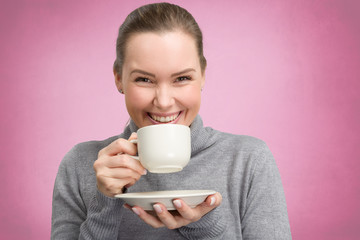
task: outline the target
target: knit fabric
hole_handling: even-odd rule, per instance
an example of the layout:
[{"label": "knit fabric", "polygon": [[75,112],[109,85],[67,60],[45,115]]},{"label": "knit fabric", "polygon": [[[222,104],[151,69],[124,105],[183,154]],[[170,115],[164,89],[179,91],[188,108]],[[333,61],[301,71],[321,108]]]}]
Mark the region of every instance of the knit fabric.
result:
[{"label": "knit fabric", "polygon": [[180,172],[164,174],[156,174],[148,173],[140,178],[138,182],[126,191],[131,192],[137,192],[171,190],[214,190],[220,193],[223,198],[221,205],[205,215],[198,221],[174,230],[163,228],[155,229],[145,223],[130,210],[123,208],[124,200],[105,196],[97,190],[95,173],[93,167],[99,151],[118,138],[128,139],[130,135],[138,129],[132,120],[121,135],[102,141],[92,141],[79,144],[67,153],[60,165],[54,188],[51,239],[175,239],[259,239],[274,240],[291,239],[291,235],[284,194],[279,172],[274,159],[267,145],[261,140],[247,136],[236,135],[220,132],[208,127],[204,127],[201,118],[197,116],[191,126],[191,139],[192,153],[190,163]]}]

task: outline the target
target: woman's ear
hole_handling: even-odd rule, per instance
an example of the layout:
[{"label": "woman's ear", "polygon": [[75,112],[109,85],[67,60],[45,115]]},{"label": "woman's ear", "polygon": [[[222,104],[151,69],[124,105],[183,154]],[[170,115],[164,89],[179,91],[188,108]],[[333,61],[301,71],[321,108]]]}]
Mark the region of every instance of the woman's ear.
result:
[{"label": "woman's ear", "polygon": [[205,83],[205,73],[203,73],[201,77],[201,91],[204,87]]},{"label": "woman's ear", "polygon": [[115,82],[117,88],[119,92],[124,91],[121,89],[123,89],[121,77],[119,73],[115,70],[113,70]]}]

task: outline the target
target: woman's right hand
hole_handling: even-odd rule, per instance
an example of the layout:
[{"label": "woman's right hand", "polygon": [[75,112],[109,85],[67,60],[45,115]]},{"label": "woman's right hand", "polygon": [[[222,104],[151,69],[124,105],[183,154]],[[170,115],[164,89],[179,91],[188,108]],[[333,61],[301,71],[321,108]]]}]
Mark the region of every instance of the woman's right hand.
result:
[{"label": "woman's right hand", "polygon": [[106,147],[99,151],[98,157],[93,166],[96,173],[97,185],[100,192],[109,197],[114,197],[114,195],[122,193],[124,189],[134,185],[139,180],[141,176],[146,174],[146,171],[139,161],[129,156],[130,155],[136,155],[137,151],[137,146],[129,141],[137,138],[136,133],[133,133],[128,140],[120,138],[116,140]]}]

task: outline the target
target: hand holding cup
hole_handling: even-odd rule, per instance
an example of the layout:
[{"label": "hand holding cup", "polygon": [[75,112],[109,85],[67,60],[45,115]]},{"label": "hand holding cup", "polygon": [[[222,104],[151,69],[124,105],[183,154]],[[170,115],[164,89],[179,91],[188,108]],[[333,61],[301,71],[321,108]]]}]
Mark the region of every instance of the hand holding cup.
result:
[{"label": "hand holding cup", "polygon": [[[117,194],[122,193],[124,188],[127,188],[135,184],[139,180],[142,175],[146,174],[146,170],[140,163],[129,155],[136,155],[137,151],[136,145],[125,139],[120,138],[116,140],[106,147],[99,151],[98,155],[98,159],[94,162],[94,169],[96,173],[97,185],[100,192],[109,197],[112,197]],[[135,139],[136,135],[135,133],[130,136],[129,140]]]}]

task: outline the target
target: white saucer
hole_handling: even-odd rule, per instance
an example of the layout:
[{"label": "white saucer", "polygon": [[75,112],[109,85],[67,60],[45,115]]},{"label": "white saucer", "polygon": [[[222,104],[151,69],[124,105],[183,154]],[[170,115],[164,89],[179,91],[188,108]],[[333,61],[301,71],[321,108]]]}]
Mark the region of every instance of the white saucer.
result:
[{"label": "white saucer", "polygon": [[161,203],[165,205],[168,210],[174,210],[176,209],[173,205],[172,201],[175,199],[181,199],[191,207],[193,208],[204,201],[206,198],[208,196],[216,193],[216,191],[210,190],[177,190],[173,191],[163,191],[149,192],[127,193],[115,195],[116,198],[122,199],[131,206],[137,206],[141,207],[145,210],[153,210],[152,206],[156,203]]}]

